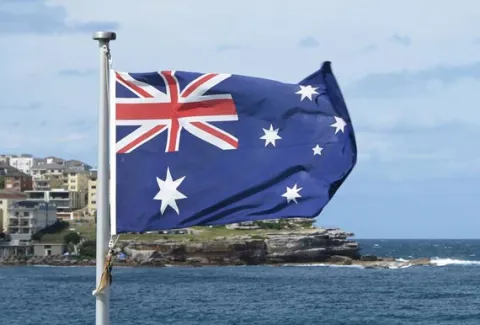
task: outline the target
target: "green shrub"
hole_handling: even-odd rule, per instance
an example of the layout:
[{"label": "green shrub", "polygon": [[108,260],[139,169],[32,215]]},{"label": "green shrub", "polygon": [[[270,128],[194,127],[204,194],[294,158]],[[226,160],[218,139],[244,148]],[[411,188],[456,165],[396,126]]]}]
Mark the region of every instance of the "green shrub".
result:
[{"label": "green shrub", "polygon": [[88,240],[90,241],[85,241],[82,245],[79,250],[80,255],[82,256],[94,258],[96,257],[96,241],[94,241]]}]

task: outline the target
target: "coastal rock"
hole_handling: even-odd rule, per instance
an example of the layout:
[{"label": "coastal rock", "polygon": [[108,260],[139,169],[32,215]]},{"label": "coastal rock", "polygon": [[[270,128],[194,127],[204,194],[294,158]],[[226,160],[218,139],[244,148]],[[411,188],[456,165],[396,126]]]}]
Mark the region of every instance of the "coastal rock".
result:
[{"label": "coastal rock", "polygon": [[344,232],[338,229],[326,229],[320,228],[312,231],[294,232],[274,232],[265,234],[261,236],[250,236],[220,237],[209,241],[203,242],[160,240],[150,243],[135,241],[125,242],[120,246],[125,254],[131,259],[140,264],[151,263],[152,258],[161,263],[170,264],[201,265],[246,265],[269,264],[298,263],[306,263],[326,261],[332,256],[343,256],[350,259],[359,258],[359,247],[357,243],[346,238],[354,234]]},{"label": "coastal rock", "polygon": [[377,256],[369,255],[364,255],[360,257],[360,260],[363,261],[376,261],[378,260]]},{"label": "coastal rock", "polygon": [[348,257],[344,256],[334,255],[335,256],[331,256],[328,260],[329,263],[341,265],[352,265],[352,259]]}]

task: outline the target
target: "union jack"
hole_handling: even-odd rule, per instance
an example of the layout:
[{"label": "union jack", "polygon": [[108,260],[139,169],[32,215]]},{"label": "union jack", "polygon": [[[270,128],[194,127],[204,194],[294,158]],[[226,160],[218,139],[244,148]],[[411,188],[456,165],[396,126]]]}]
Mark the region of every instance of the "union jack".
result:
[{"label": "union jack", "polygon": [[116,153],[129,153],[161,133],[168,130],[168,137],[165,152],[179,151],[181,129],[184,129],[192,135],[224,150],[238,149],[238,139],[232,135],[209,123],[209,122],[236,121],[238,117],[235,104],[230,94],[223,94],[205,95],[206,92],[231,76],[230,74],[222,74],[210,73],[200,75],[181,90],[175,71],[164,71],[158,72],[165,84],[166,93],[161,91],[149,83],[137,80],[128,73],[115,71],[115,81],[130,90],[137,97],[133,98],[115,98],[115,122],[117,126],[140,126],[116,143]]}]

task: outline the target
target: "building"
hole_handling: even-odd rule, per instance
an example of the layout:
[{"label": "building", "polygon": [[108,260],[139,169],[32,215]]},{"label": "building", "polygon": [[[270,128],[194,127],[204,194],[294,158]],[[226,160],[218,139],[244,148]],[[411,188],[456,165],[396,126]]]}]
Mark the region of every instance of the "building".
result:
[{"label": "building", "polygon": [[0,190],[0,232],[4,233],[8,231],[9,220],[8,215],[8,207],[14,203],[23,200],[25,200],[26,196],[24,193],[12,191],[4,191]]},{"label": "building", "polygon": [[65,166],[65,161],[64,159],[52,156],[50,156],[48,157],[36,160],[36,165],[40,165],[53,164]]},{"label": "building", "polygon": [[90,166],[75,160],[65,161],[59,161],[60,158],[50,157],[43,160],[37,165],[32,168],[33,184],[33,190],[49,190],[61,188],[72,191],[79,192],[83,192],[86,197],[88,186],[88,170]]},{"label": "building", "polygon": [[32,235],[45,228],[55,223],[57,219],[57,208],[53,202],[22,200],[24,201],[18,201],[9,206],[8,211],[9,223],[8,228],[8,232],[11,238],[11,241],[20,243],[23,241],[29,241],[32,239]]},{"label": "building", "polygon": [[61,255],[65,252],[66,248],[64,244],[58,243],[37,243],[33,244],[33,254],[36,256],[56,256]]},{"label": "building", "polygon": [[0,164],[3,164],[10,165],[10,159],[11,155],[0,154]]},{"label": "building", "polygon": [[65,182],[64,178],[65,166],[55,163],[46,163],[43,159],[40,163],[31,168],[31,172],[33,179],[33,190],[49,190],[57,188],[62,188]]},{"label": "building", "polygon": [[32,156],[33,155],[27,154],[20,154],[22,155],[18,156],[13,155],[9,157],[9,164],[13,167],[29,175],[31,175],[31,170],[33,166],[35,166],[37,159]]},{"label": "building", "polygon": [[49,179],[49,177],[59,177],[59,178],[63,177],[63,174],[66,168],[66,167],[60,164],[54,163],[39,163],[31,168],[31,172],[30,172],[34,180],[41,179],[39,180]]},{"label": "building", "polygon": [[97,185],[97,174],[96,170],[91,172],[88,182],[88,205],[87,203],[88,210],[88,214],[93,217],[96,213],[97,209],[96,199],[97,189],[96,191]]},{"label": "building", "polygon": [[33,201],[42,202],[42,201],[55,204],[57,211],[57,218],[64,220],[72,220],[75,211],[86,207],[86,199],[84,193],[65,190],[66,189],[54,189],[50,190],[38,190],[26,191],[27,199]]},{"label": "building", "polygon": [[20,256],[31,256],[33,253],[33,246],[28,243],[29,242],[16,240],[15,241],[11,241],[7,243],[1,242],[0,243],[0,258],[7,258],[13,256],[17,257]]},{"label": "building", "polygon": [[78,172],[87,172],[91,170],[92,168],[91,166],[87,164],[77,160],[69,160],[65,162],[65,166],[70,170],[74,170]]},{"label": "building", "polygon": [[4,164],[0,164],[0,177],[4,177],[4,189],[6,190],[24,192],[22,191],[32,190],[33,186],[32,177],[29,175],[9,165]]},{"label": "building", "polygon": [[77,192],[83,192],[85,195],[88,191],[88,184],[89,176],[88,172],[82,171],[78,171],[74,169],[73,170],[69,168],[65,171],[64,175],[64,179],[63,188],[70,191]]}]

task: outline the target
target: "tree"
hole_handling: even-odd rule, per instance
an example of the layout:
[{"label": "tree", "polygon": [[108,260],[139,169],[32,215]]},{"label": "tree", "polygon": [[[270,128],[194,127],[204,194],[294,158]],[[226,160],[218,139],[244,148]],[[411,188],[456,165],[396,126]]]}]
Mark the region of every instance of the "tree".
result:
[{"label": "tree", "polygon": [[78,233],[74,232],[70,232],[64,236],[64,242],[68,247],[73,246],[73,249],[76,254],[78,253],[77,246],[81,241],[82,238],[81,237]]},{"label": "tree", "polygon": [[5,185],[5,180],[4,176],[0,176],[0,189],[4,189]]},{"label": "tree", "polygon": [[67,245],[68,244],[72,243],[71,244],[77,245],[79,244],[81,240],[81,237],[78,233],[74,232],[68,232],[64,237],[64,241]]},{"label": "tree", "polygon": [[81,256],[90,257],[92,258],[96,257],[96,241],[92,241],[88,240],[90,241],[84,241],[80,248],[80,254]]}]

